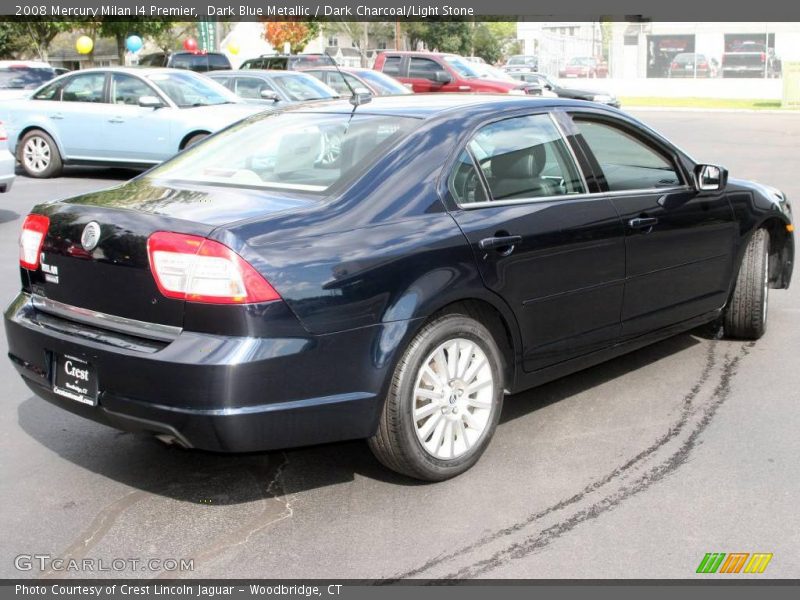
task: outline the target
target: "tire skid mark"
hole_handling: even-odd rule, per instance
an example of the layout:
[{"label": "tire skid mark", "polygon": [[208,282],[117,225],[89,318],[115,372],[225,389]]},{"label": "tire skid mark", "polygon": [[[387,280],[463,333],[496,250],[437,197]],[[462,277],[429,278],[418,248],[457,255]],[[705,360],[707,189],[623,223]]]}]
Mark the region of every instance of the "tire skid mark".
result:
[{"label": "tire skid mark", "polygon": [[378,582],[378,585],[393,584],[403,579],[415,577],[436,566],[455,559],[490,543],[513,534],[554,513],[578,503],[591,494],[622,477],[631,469],[651,457],[660,449],[679,435],[686,426],[693,411],[693,403],[707,383],[717,362],[716,354],[717,342],[712,340],[707,349],[703,368],[696,382],[682,400],[680,413],[678,418],[665,433],[655,440],[651,445],[605,475],[586,486],[576,494],[531,515],[519,522],[491,533],[470,544],[450,553],[438,555],[418,567]]},{"label": "tire skid mark", "polygon": [[[90,550],[96,546],[105,536],[123,513],[151,494],[142,490],[132,490],[105,507],[95,516],[90,524],[74,542],[67,547],[60,557],[66,562],[70,560],[82,560]],[[39,577],[44,579],[64,576],[62,571],[55,571],[51,568],[41,573]]]},{"label": "tire skid mark", "polygon": [[[262,507],[260,514],[234,529],[221,535],[189,557],[197,564],[213,560],[227,550],[247,543],[253,535],[278,522],[292,517],[294,513],[291,499],[287,498],[286,489],[283,480],[284,473],[289,464],[289,459],[287,454],[283,451],[283,460],[276,468],[267,468],[265,473],[256,467],[251,468],[251,473],[257,484],[261,482],[266,476],[269,480],[265,489],[265,496],[261,499]],[[180,577],[181,573],[173,571],[163,571],[155,579],[175,578]]]},{"label": "tire skid mark", "polygon": [[665,460],[649,470],[630,485],[622,488],[589,507],[574,514],[567,519],[523,540],[497,552],[489,558],[477,562],[445,576],[445,580],[477,577],[497,567],[510,560],[522,558],[548,545],[581,524],[612,510],[627,499],[642,492],[671,474],[687,461],[700,436],[711,423],[718,410],[728,398],[731,390],[731,382],[736,373],[741,359],[747,355],[754,344],[748,343],[742,347],[738,355],[732,358],[726,357],[722,369],[720,381],[713,393],[711,401],[700,413],[701,417],[679,448]]}]

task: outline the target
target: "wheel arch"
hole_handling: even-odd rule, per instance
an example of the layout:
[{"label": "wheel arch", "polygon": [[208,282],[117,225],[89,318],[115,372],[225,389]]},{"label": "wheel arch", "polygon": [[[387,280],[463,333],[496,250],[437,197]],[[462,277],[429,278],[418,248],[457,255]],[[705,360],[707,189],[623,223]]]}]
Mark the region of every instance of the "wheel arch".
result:
[{"label": "wheel arch", "polygon": [[32,131],[37,130],[41,131],[53,139],[62,158],[62,161],[65,157],[64,150],[60,138],[51,130],[37,123],[26,125],[26,126],[18,133],[13,153],[15,158],[19,161],[20,159],[21,143],[25,136]]},{"label": "wheel arch", "polygon": [[[769,252],[769,279],[770,287],[774,289],[787,289],[791,280],[794,258],[794,236],[787,228],[791,225],[783,219],[776,216],[769,216],[750,232],[747,243],[755,230],[764,229],[768,232],[770,241]],[[741,265],[741,256],[739,263]]]},{"label": "wheel arch", "polygon": [[188,142],[191,138],[197,135],[211,135],[211,131],[200,129],[195,129],[185,134],[182,138],[179,144],[178,151],[183,150]]}]

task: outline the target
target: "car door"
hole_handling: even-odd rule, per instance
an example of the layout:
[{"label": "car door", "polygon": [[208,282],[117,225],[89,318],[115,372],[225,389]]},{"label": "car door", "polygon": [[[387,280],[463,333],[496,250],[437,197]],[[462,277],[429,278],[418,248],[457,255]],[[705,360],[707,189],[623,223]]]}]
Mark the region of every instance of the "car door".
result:
[{"label": "car door", "polygon": [[[109,92],[110,105],[113,109],[103,126],[104,136],[99,142],[108,158],[116,161],[153,163],[160,162],[173,155],[177,149],[171,146],[170,126],[173,114],[176,109],[170,106],[159,92],[142,78],[125,73],[113,72],[110,79]],[[164,106],[157,108],[139,106],[139,99],[146,96],[154,96],[164,101]]]},{"label": "car door", "polygon": [[105,122],[111,117],[112,107],[108,104],[106,96],[106,71],[92,71],[71,76],[61,87],[61,100],[49,115],[55,132],[61,142],[64,158],[100,160],[107,158],[102,147],[102,136],[90,133],[103,131]]},{"label": "car door", "polygon": [[447,189],[457,208],[452,214],[472,246],[484,284],[504,299],[515,313],[522,333],[524,369],[531,372],[610,345],[619,339],[625,268],[624,229],[613,205],[606,196],[591,193],[554,115],[544,112],[493,121],[480,129],[461,152],[448,178]]},{"label": "car door", "polygon": [[575,112],[572,119],[580,134],[578,138],[596,172],[598,182],[619,213],[626,229],[625,235],[627,268],[622,318],[623,338],[635,337],[721,308],[725,304],[733,271],[733,251],[738,232],[732,209],[724,191],[697,192],[690,174],[682,167],[674,150],[668,145],[635,125],[614,117]]}]

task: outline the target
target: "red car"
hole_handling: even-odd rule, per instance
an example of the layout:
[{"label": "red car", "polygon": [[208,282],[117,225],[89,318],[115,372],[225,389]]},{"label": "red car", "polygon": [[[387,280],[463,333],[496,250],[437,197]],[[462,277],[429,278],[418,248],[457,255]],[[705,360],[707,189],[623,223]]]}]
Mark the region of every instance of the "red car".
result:
[{"label": "red car", "polygon": [[577,77],[589,78],[606,77],[608,72],[607,65],[603,62],[591,57],[575,57],[570,60],[564,68],[560,70],[559,77],[564,78],[579,78]]},{"label": "red car", "polygon": [[524,85],[518,82],[495,80],[482,77],[473,64],[465,58],[454,54],[402,51],[387,51],[378,55],[373,68],[395,78],[405,84],[409,84],[415,93],[434,92],[471,92],[525,94]]}]

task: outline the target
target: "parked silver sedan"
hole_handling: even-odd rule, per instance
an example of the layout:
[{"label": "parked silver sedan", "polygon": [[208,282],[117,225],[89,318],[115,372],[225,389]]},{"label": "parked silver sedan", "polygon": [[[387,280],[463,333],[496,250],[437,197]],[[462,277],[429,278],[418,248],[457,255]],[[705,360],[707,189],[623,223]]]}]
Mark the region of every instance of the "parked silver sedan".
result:
[{"label": "parked silver sedan", "polygon": [[28,99],[12,100],[0,103],[0,118],[8,128],[8,143],[28,176],[42,178],[58,176],[64,164],[99,164],[112,166],[147,167],[159,163],[210,134],[263,109],[243,102],[227,89],[202,75],[183,70],[160,69],[99,68],[79,71],[61,76],[42,86]]}]

